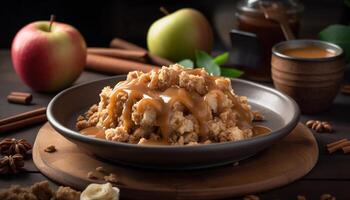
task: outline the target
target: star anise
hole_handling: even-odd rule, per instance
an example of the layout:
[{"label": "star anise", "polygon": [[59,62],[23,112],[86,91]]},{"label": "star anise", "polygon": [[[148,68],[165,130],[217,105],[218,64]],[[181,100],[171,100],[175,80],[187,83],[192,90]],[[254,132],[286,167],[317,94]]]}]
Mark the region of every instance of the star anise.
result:
[{"label": "star anise", "polygon": [[0,159],[0,174],[18,173],[22,168],[23,168],[24,164],[23,156],[19,154],[15,154],[15,155],[4,156],[4,157]]},{"label": "star anise", "polygon": [[0,143],[0,153],[4,155],[8,155],[21,154],[23,157],[31,148],[32,150],[32,145],[29,143],[24,139],[17,140],[14,138],[6,138],[8,139],[3,139]]}]

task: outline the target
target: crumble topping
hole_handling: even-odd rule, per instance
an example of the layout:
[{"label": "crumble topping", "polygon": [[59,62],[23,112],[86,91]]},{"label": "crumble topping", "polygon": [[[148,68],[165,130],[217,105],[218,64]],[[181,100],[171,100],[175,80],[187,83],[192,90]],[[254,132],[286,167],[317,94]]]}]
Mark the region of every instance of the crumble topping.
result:
[{"label": "crumble topping", "polygon": [[252,123],[253,119],[253,113],[246,97],[236,95],[231,86],[231,82],[229,78],[211,76],[203,69],[186,69],[176,64],[149,72],[134,71],[129,73],[126,80],[118,83],[113,87],[107,86],[100,92],[100,102],[94,105],[84,114],[78,117],[76,125],[77,129],[82,130],[91,127],[103,129],[107,140],[137,144],[153,144],[157,143],[175,145],[187,145],[206,144],[241,140],[253,137]]}]

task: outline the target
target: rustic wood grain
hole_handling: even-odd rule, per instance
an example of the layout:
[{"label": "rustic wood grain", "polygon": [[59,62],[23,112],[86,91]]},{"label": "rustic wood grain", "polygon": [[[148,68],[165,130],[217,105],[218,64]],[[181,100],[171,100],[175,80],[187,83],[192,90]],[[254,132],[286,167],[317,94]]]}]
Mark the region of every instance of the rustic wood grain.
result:
[{"label": "rustic wood grain", "polygon": [[[153,199],[161,195],[175,199],[215,199],[226,198],[244,194],[260,192],[282,186],[294,181],[300,178],[309,172],[317,162],[318,154],[318,149],[316,141],[312,134],[304,125],[300,124],[297,127],[291,134],[268,149],[250,159],[242,161],[238,166],[226,165],[226,166],[209,169],[184,171],[165,171],[147,170],[109,164],[88,155],[58,133],[47,123],[39,131],[33,150],[33,158],[35,163],[41,172],[53,180],[65,185],[69,185],[78,189],[83,189],[90,183],[96,181],[87,178],[88,171],[94,171],[96,167],[103,166],[108,172],[116,174],[120,182],[118,185],[121,189],[123,196],[134,199]],[[55,144],[57,152],[51,153],[44,152],[45,147]]]}]

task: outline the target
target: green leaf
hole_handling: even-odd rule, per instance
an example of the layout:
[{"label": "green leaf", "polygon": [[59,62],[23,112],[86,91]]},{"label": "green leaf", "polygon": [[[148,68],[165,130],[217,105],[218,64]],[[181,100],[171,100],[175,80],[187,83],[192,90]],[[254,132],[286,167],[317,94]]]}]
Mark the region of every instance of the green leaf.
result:
[{"label": "green leaf", "polygon": [[183,59],[185,60],[181,60],[181,61],[177,63],[185,67],[186,68],[193,69],[194,68],[194,64],[192,60],[188,59]]},{"label": "green leaf", "polygon": [[204,51],[196,50],[195,53],[196,63],[197,67],[203,67],[209,74],[213,75],[220,76],[221,73],[219,65],[216,64],[211,56],[205,52]]},{"label": "green leaf", "polygon": [[322,40],[329,42],[334,43],[342,47],[345,52],[346,59],[349,63],[350,59],[350,26],[341,25],[335,24],[337,25],[331,25],[326,28],[319,33],[319,38]]},{"label": "green leaf", "polygon": [[347,41],[350,42],[349,40],[350,38],[350,26],[335,24],[336,25],[331,25],[326,28],[319,33],[319,35],[320,39],[329,41],[338,42],[343,42]]},{"label": "green leaf", "polygon": [[237,69],[231,68],[225,68],[221,67],[221,75],[226,77],[235,78],[242,76],[245,73],[242,71]]},{"label": "green leaf", "polygon": [[228,60],[229,58],[229,53],[227,52],[224,53],[215,57],[214,60],[215,63],[220,66],[221,65],[225,64]]}]

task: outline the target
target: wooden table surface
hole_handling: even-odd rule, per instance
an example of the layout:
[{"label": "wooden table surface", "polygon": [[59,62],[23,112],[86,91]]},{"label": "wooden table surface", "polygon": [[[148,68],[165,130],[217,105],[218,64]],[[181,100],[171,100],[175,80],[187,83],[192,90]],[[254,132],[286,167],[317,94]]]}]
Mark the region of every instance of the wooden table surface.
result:
[{"label": "wooden table surface", "polygon": [[[331,134],[315,134],[320,150],[319,161],[313,170],[303,178],[289,185],[259,194],[262,199],[296,199],[296,195],[304,195],[309,199],[319,199],[319,196],[325,193],[330,193],[337,197],[337,200],[342,199],[346,200],[350,199],[350,155],[344,155],[341,153],[336,153],[332,155],[327,154],[324,148],[325,144],[341,138],[350,138],[350,96],[339,94],[335,100],[330,110],[324,113],[317,115],[302,115],[300,121],[304,122],[309,119],[318,119],[332,122],[335,132]],[[54,94],[46,94],[36,93],[22,83],[18,76],[15,73],[12,67],[10,54],[8,50],[2,50],[0,53],[0,118],[2,118],[43,106],[47,105]],[[32,162],[31,155],[28,155],[25,165],[26,172],[17,175],[7,176],[0,176],[0,188],[8,187],[13,184],[28,185],[48,179],[40,173]],[[31,92],[33,95],[33,105],[26,106],[24,105],[11,104],[7,102],[6,97],[11,91],[18,91]],[[27,139],[30,143],[34,143],[37,133],[41,125],[38,125],[0,135],[0,140],[7,137],[22,138]],[[105,77],[106,75],[85,71],[76,82],[76,84]],[[57,185],[50,181],[53,186]]]}]

